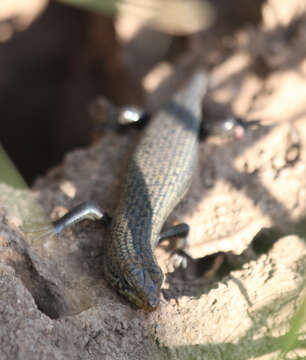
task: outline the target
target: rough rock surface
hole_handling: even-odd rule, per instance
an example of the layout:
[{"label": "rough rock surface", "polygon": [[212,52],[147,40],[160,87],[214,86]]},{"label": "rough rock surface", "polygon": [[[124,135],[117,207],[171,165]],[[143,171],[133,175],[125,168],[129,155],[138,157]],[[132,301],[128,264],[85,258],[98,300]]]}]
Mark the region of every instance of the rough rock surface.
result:
[{"label": "rough rock surface", "polygon": [[[219,359],[245,359],[246,354],[255,358],[264,355],[276,356],[279,340],[288,328],[288,323],[300,301],[304,283],[306,251],[305,242],[294,235],[280,239],[267,254],[245,264],[242,269],[232,272],[220,281],[208,281],[194,277],[179,278],[169,272],[169,253],[164,246],[157,249],[158,260],[167,275],[163,286],[165,299],[156,313],[146,314],[134,308],[107,286],[101,274],[100,253],[105,231],[96,224],[80,224],[60,237],[47,240],[39,239],[38,234],[25,232],[29,223],[35,231],[36,225],[47,222],[37,202],[38,198],[52,219],[83,200],[94,198],[111,213],[117,201],[121,180],[139,133],[132,131],[126,135],[109,134],[88,150],[79,150],[68,155],[62,166],[52,170],[47,177],[37,182],[34,193],[14,190],[1,184],[0,198],[1,208],[0,230],[1,290],[0,358],[7,359],[156,359]],[[240,143],[229,142],[218,148],[214,139],[202,144],[200,165],[189,194],[171,217],[168,223],[184,220],[198,227],[198,232],[192,232],[190,252],[194,243],[200,244],[195,253],[198,257],[220,250],[242,251],[262,227],[271,225],[284,231],[295,227],[282,212],[274,215],[275,199],[267,197],[268,190],[253,192],[256,202],[247,199],[246,194],[251,193],[247,186],[263,189],[256,175],[237,176],[236,181],[242,182],[239,187],[230,186],[219,173],[225,173],[232,155],[257,136],[261,139],[260,134],[249,136]],[[276,188],[278,182],[300,182],[290,190],[301,194],[305,192],[304,163],[298,162],[294,167],[284,169],[278,179],[273,180],[271,190],[281,197],[285,191],[278,194]],[[286,133],[287,124],[274,128],[275,137],[281,141],[280,133]],[[304,204],[290,208],[291,215],[295,209],[298,218],[304,214]],[[236,239],[235,235],[244,225],[246,234]],[[210,233],[222,239],[207,242]],[[269,148],[267,141],[255,145]],[[268,161],[261,166],[269,173]],[[226,227],[231,230],[230,236],[223,232]],[[291,206],[292,199],[288,196],[287,206]],[[207,201],[213,214],[209,212]],[[217,227],[218,222],[225,225]]]},{"label": "rough rock surface", "polygon": [[[0,312],[1,316],[0,335],[0,359],[182,359],[245,359],[246,354],[255,358],[265,354],[271,354],[277,350],[279,340],[288,326],[288,321],[299,302],[299,297],[304,283],[306,250],[304,241],[294,236],[290,236],[280,239],[274,246],[268,255],[262,255],[258,260],[246,264],[242,270],[233,272],[221,282],[208,286],[200,286],[201,293],[193,297],[184,296],[164,302],[155,313],[147,314],[133,308],[107,288],[102,279],[98,281],[89,276],[82,279],[83,287],[75,280],[75,289],[70,289],[73,285],[65,275],[73,279],[78,273],[60,274],[61,271],[73,272],[69,265],[59,264],[52,254],[45,254],[45,257],[36,256],[34,261],[33,253],[28,259],[29,251],[17,229],[7,223],[10,216],[1,216],[1,260],[0,271],[1,293]],[[83,304],[71,305],[71,292],[76,296],[85,298],[93,304],[85,310]],[[52,279],[47,262],[51,262],[53,266],[59,270]],[[37,276],[35,268],[44,269],[44,274]],[[69,306],[74,307],[74,314],[68,315]],[[56,294],[61,297],[61,301],[55,301]]]}]

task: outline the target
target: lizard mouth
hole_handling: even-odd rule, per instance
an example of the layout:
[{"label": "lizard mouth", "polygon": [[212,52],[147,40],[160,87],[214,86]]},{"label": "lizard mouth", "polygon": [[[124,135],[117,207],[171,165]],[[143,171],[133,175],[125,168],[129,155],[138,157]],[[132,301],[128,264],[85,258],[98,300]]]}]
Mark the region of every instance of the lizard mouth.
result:
[{"label": "lizard mouth", "polygon": [[147,305],[141,309],[146,312],[151,312],[156,310],[158,306],[159,305],[155,306]]},{"label": "lizard mouth", "polygon": [[149,298],[144,299],[140,297],[135,294],[127,293],[125,292],[123,295],[131,302],[133,303],[139,308],[146,312],[151,312],[157,309],[159,305],[160,301],[159,298],[159,294],[157,294],[154,296],[152,296]]},{"label": "lizard mouth", "polygon": [[141,307],[143,311],[147,312],[151,312],[156,310],[159,305],[159,298],[158,301],[154,303],[150,303],[149,301],[143,304],[143,306]]}]

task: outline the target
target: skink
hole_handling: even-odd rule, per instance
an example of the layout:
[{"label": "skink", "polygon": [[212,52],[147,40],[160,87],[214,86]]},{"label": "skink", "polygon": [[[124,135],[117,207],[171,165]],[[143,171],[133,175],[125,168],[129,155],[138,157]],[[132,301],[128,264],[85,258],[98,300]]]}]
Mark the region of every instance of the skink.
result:
[{"label": "skink", "polygon": [[[103,266],[105,276],[110,285],[114,287],[124,296],[139,307],[146,311],[152,311],[158,307],[160,300],[160,291],[163,280],[163,274],[155,259],[153,252],[160,238],[160,232],[167,218],[186,193],[190,185],[192,176],[197,163],[202,100],[207,88],[207,75],[203,72],[197,72],[191,78],[185,87],[181,90],[154,116],[150,120],[131,160],[118,205],[113,215],[103,254]],[[59,233],[68,226],[85,218],[96,219],[105,219],[105,214],[94,202],[89,201],[73,209],[62,218],[54,223],[55,232]]]},{"label": "skink", "polygon": [[155,259],[153,252],[158,242],[161,230],[167,218],[188,190],[198,157],[199,134],[201,119],[201,106],[207,83],[206,74],[199,72],[192,76],[187,85],[180,91],[151,119],[137,148],[132,158],[118,206],[114,214],[108,239],[106,243],[103,266],[105,275],[110,284],[118,289],[120,293],[141,308],[147,311],[155,310],[159,304],[160,290],[163,280],[163,274]]}]

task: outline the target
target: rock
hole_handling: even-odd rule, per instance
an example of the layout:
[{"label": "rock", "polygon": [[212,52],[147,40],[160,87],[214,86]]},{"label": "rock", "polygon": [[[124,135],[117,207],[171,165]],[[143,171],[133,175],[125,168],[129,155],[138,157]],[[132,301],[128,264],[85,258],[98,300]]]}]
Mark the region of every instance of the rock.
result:
[{"label": "rock", "polygon": [[[125,172],[129,157],[138,134],[133,131],[127,136],[109,134],[88,150],[79,150],[68,155],[62,166],[54,169],[44,178],[36,183],[34,197],[30,191],[12,189],[2,184],[0,188],[0,253],[2,289],[0,339],[1,359],[101,359],[204,359],[222,358],[226,354],[226,359],[244,359],[246,354],[255,357],[276,351],[279,338],[284,332],[293,309],[297,306],[304,281],[305,258],[306,252],[304,241],[295,236],[285,237],[276,242],[271,251],[244,265],[242,269],[232,272],[221,280],[199,285],[183,283],[177,289],[171,280],[164,284],[166,298],[156,312],[148,314],[136,309],[107,286],[101,272],[100,253],[105,231],[95,224],[79,224],[59,237],[47,240],[39,239],[35,233],[24,233],[24,227],[30,223],[35,230],[37,223],[47,222],[37,202],[38,198],[53,219],[62,211],[86,199],[93,198],[105,206],[110,213],[115,206],[119,193],[121,175]],[[189,213],[195,198],[192,192],[198,190],[195,186],[172,217],[180,218]],[[166,269],[168,261],[164,250],[158,249],[160,266]],[[191,219],[202,215],[194,211]],[[233,251],[236,243],[228,244]]]}]

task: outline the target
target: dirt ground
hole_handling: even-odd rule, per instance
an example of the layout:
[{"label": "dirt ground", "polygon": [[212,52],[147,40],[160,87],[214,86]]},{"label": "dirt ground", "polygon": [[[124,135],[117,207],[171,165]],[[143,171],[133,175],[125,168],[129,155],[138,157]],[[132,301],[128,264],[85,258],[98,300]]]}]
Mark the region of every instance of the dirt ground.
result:
[{"label": "dirt ground", "polygon": [[[52,9],[52,17],[68,16],[72,29],[82,21],[81,28],[87,30],[87,37],[78,33],[65,56],[65,71],[57,75],[47,93],[41,94],[39,88],[50,80],[38,76],[25,98],[36,97],[12,112],[13,97],[7,92],[1,116],[3,129],[7,142],[0,138],[9,151],[16,142],[24,146],[24,137],[11,131],[21,122],[33,116],[37,121],[25,127],[32,136],[32,128],[48,110],[53,109],[44,126],[52,130],[48,145],[25,176],[33,182],[33,193],[12,189],[1,183],[0,202],[0,269],[6,293],[19,300],[24,308],[3,306],[7,326],[0,327],[0,338],[3,358],[10,359],[8,333],[20,334],[13,353],[24,359],[47,359],[51,353],[61,359],[99,359],[277,359],[291,318],[303,300],[306,263],[305,231],[306,207],[306,4],[302,1],[269,0],[260,3],[262,18],[251,16],[247,24],[233,24],[223,17],[220,26],[189,36],[172,36],[146,29],[136,32],[133,21],[107,22],[111,36],[120,35],[122,43],[110,46],[112,57],[93,50],[100,39],[96,33],[102,18],[74,9],[72,15],[67,15],[70,10],[57,4]],[[248,129],[242,139],[211,137],[200,143],[200,161],[189,192],[165,224],[165,228],[185,221],[190,227],[187,267],[175,270],[171,261],[171,245],[166,242],[156,249],[157,260],[165,275],[162,304],[155,313],[147,314],[135,309],[106,285],[101,274],[100,253],[105,231],[94,224],[78,225],[61,237],[43,241],[23,232],[21,225],[45,220],[36,203],[37,199],[52,220],[73,206],[87,199],[96,199],[110,214],[114,210],[128,163],[141,132],[132,128],[123,133],[104,131],[101,136],[93,138],[90,133],[88,106],[101,93],[118,104],[131,103],[143,104],[153,113],[170,96],[174,88],[198,67],[205,67],[209,75],[209,92],[203,106],[213,118],[223,107],[228,115],[233,114],[248,121],[259,120],[260,126]],[[8,75],[0,80],[0,96],[15,86],[19,101],[25,85],[16,86],[18,77],[11,75],[25,73],[18,60],[11,61],[22,49],[17,41],[11,49],[15,31],[31,37],[34,15],[44,3],[33,1],[33,9],[20,16],[4,7],[0,29],[0,55],[0,73]],[[286,358],[297,359],[305,356],[305,330],[302,326],[298,340]],[[40,61],[60,54],[57,66],[62,67],[66,39],[58,51],[41,52]],[[66,139],[76,139],[77,135],[71,128],[74,119],[78,133],[87,135],[63,145],[60,153],[51,151]],[[61,164],[49,170],[44,177],[37,178],[47,167],[58,163],[66,150],[84,146],[67,154]],[[43,137],[39,131],[31,138],[30,155],[42,146],[35,139]],[[21,157],[19,148],[11,151],[12,158],[25,164],[28,155]],[[222,266],[223,252],[231,252],[231,269]],[[256,253],[249,246],[255,240],[256,244],[266,243],[272,245]],[[207,273],[207,255],[216,254],[213,270]],[[101,66],[80,76],[80,71],[90,68],[98,60],[105,59]],[[36,353],[27,344],[30,332],[40,353]],[[144,45],[153,40],[158,50],[154,54]],[[60,128],[68,134],[53,142]],[[44,341],[38,343],[44,327],[48,329]],[[20,20],[9,23],[4,16]],[[60,121],[68,116],[70,120]]]}]

